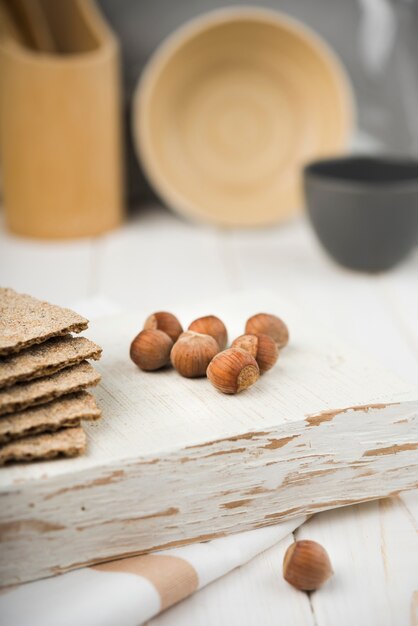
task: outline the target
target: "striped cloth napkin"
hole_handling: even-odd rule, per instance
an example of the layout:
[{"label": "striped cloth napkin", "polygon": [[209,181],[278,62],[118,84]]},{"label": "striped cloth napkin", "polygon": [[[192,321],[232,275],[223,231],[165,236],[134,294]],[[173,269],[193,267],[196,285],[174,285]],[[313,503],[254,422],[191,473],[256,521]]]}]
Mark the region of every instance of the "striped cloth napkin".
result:
[{"label": "striped cloth napkin", "polygon": [[[77,624],[87,626],[137,626],[215,580],[247,562],[285,537],[304,522],[306,518],[296,518],[277,525],[228,536],[203,543],[198,543],[145,555],[117,560],[78,570],[52,578],[41,580],[4,590],[0,596],[0,624],[14,626],[73,626]],[[280,573],[281,563],[276,565]]]}]

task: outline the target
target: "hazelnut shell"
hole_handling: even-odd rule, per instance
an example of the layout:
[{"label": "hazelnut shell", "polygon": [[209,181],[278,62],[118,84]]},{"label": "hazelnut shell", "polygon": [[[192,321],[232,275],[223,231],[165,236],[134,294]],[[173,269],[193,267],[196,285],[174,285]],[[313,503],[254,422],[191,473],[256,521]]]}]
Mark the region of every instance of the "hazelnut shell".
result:
[{"label": "hazelnut shell", "polygon": [[264,334],[252,335],[254,334],[244,334],[233,341],[232,346],[249,352],[254,357],[258,364],[261,375],[272,368],[277,361],[279,356],[279,350],[277,345],[273,338]]},{"label": "hazelnut shell", "polygon": [[238,348],[230,348],[214,356],[207,369],[207,376],[211,383],[220,391],[226,394],[234,394],[244,390],[256,382],[260,376],[259,368],[255,359],[247,352]]},{"label": "hazelnut shell", "polygon": [[331,563],[327,552],[319,543],[309,540],[302,540],[294,543],[289,546],[285,554],[283,564],[283,575],[286,581],[297,589],[304,591],[314,591],[323,585],[330,577],[333,573]]},{"label": "hazelnut shell", "polygon": [[176,316],[168,312],[160,311],[152,314],[145,320],[144,329],[157,329],[169,335],[174,343],[184,330]]},{"label": "hazelnut shell", "polygon": [[154,329],[147,329],[140,332],[133,340],[130,347],[130,358],[139,368],[145,371],[152,371],[157,370],[167,365],[170,361],[170,354],[173,344],[172,340],[165,332]]},{"label": "hazelnut shell", "polygon": [[223,322],[217,317],[213,315],[210,315],[201,317],[193,321],[189,326],[188,330],[212,336],[217,341],[220,350],[224,350],[227,344],[228,337],[227,334],[227,330]]},{"label": "hazelnut shell", "polygon": [[215,339],[209,335],[188,331],[181,335],[171,350],[171,362],[175,369],[183,376],[189,378],[193,378],[205,376],[207,367],[212,359],[219,351],[219,346]]},{"label": "hazelnut shell", "polygon": [[289,340],[289,332],[285,323],[278,317],[274,315],[265,313],[258,313],[247,320],[245,328],[245,334],[265,334],[273,338],[280,349],[286,346]]}]

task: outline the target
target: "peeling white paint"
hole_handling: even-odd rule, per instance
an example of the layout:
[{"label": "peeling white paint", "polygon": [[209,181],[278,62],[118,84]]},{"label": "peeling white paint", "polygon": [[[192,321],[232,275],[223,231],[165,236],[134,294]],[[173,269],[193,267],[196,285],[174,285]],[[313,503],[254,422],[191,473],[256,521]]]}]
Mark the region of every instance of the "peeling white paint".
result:
[{"label": "peeling white paint", "polygon": [[[236,397],[226,397],[214,391],[207,380],[187,381],[170,371],[148,375],[137,370],[127,361],[127,346],[139,316],[112,319],[92,327],[92,336],[104,346],[103,383],[98,395],[106,413],[101,424],[89,426],[90,450],[85,458],[7,468],[0,471],[0,580],[3,585],[47,576],[91,562],[235,532],[350,503],[380,497],[414,486],[418,480],[418,393],[319,328],[283,302],[272,299],[268,310],[282,313],[291,328],[292,343],[281,355],[278,366],[260,380],[253,390]],[[216,309],[236,335],[242,320],[254,310],[253,301],[237,300],[236,305]],[[380,448],[386,453],[367,456],[366,452]],[[331,412],[313,422],[312,415]]]}]

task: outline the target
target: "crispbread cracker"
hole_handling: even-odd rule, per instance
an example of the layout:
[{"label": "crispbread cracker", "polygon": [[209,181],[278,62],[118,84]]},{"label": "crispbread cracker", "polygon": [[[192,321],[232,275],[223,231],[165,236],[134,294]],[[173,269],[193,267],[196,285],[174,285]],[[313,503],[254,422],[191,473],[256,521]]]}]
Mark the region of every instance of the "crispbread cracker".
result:
[{"label": "crispbread cracker", "polygon": [[73,337],[70,335],[62,337],[52,338],[42,344],[34,345],[18,353],[0,359],[0,389],[10,386],[18,382],[31,380],[53,374],[64,368],[87,359],[99,359],[102,351],[98,345],[84,337]]},{"label": "crispbread cracker", "polygon": [[37,460],[48,460],[59,456],[72,457],[77,456],[85,452],[86,446],[86,435],[84,431],[81,427],[76,427],[72,428],[66,428],[51,434],[44,434],[23,438],[0,447],[0,466],[10,462],[25,462]]},{"label": "crispbread cracker", "polygon": [[79,332],[87,328],[88,323],[86,319],[69,309],[59,307],[23,294],[18,294],[13,289],[0,288],[0,355],[5,355],[19,351],[33,344],[40,343],[54,336],[58,336],[74,332]]},{"label": "crispbread cracker", "polygon": [[41,378],[25,383],[19,383],[13,386],[0,391],[0,415],[3,415],[48,402],[63,395],[81,390],[87,387],[95,385],[99,382],[100,376],[95,370],[87,361],[83,361],[82,363],[66,368],[49,377]]},{"label": "crispbread cracker", "polygon": [[101,411],[97,406],[94,397],[85,391],[63,396],[46,404],[10,415],[0,417],[0,445],[16,439],[46,432],[52,432],[65,427],[79,426],[80,420],[97,420],[101,415]]}]

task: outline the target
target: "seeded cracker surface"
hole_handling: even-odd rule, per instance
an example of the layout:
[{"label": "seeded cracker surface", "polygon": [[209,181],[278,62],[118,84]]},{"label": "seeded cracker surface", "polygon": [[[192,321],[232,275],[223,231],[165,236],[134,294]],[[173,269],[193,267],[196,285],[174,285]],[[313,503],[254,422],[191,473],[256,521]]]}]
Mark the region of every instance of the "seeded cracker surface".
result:
[{"label": "seeded cracker surface", "polygon": [[51,337],[63,335],[72,332],[79,332],[87,328],[88,323],[86,319],[69,309],[62,308],[34,298],[28,295],[16,293],[13,289],[0,288],[0,355],[7,355],[21,350],[31,345],[43,342]]},{"label": "seeded cracker surface", "polygon": [[100,381],[100,376],[92,366],[84,360],[82,363],[64,369],[49,377],[41,378],[25,383],[19,383],[0,391],[0,415],[11,413],[15,411],[19,411],[32,406],[45,403],[63,395],[81,390],[87,387],[96,385]]},{"label": "seeded cracker surface", "polygon": [[59,456],[72,457],[77,456],[85,452],[86,446],[86,435],[81,427],[76,427],[72,428],[66,428],[51,434],[43,434],[24,438],[11,442],[0,448],[0,466],[12,461],[25,462],[44,459],[45,460],[55,458]]},{"label": "seeded cracker surface", "polygon": [[45,404],[0,418],[0,444],[2,445],[12,440],[48,432],[53,432],[62,428],[78,426],[82,419],[95,420],[101,417],[101,412],[97,405],[93,396],[84,391],[73,394],[69,394]]},{"label": "seeded cracker surface", "polygon": [[31,380],[53,374],[62,369],[87,359],[99,359],[102,351],[98,345],[84,337],[74,337],[68,336],[52,338],[41,344],[34,345],[20,352],[0,358],[0,389],[10,386],[18,382]]}]

